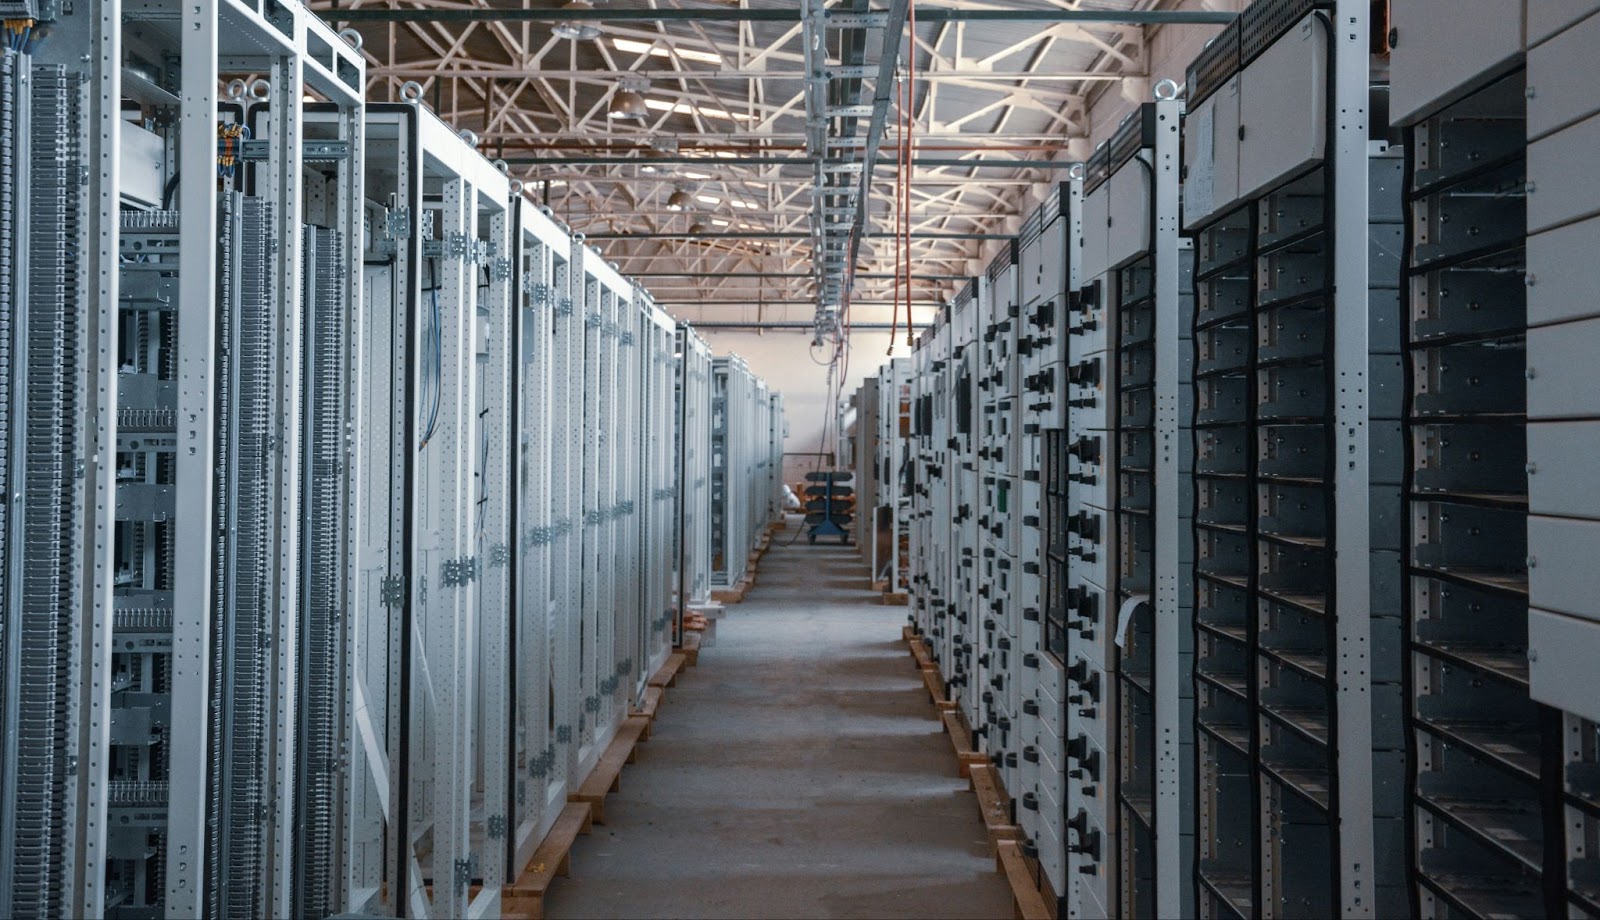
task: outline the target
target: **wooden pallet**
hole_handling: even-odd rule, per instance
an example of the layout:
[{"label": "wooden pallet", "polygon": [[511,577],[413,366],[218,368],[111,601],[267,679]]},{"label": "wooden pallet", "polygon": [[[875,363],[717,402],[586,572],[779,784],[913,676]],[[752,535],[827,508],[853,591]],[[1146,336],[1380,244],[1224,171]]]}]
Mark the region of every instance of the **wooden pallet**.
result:
[{"label": "wooden pallet", "polygon": [[569,801],[586,803],[591,806],[593,823],[605,824],[604,803],[607,795],[620,790],[620,778],[623,766],[636,760],[636,748],[651,720],[641,716],[629,716],[619,725],[611,742],[577,791],[569,794]]},{"label": "wooden pallet", "polygon": [[641,736],[642,741],[648,741],[653,731],[653,724],[664,698],[664,688],[657,686],[648,686],[642,698],[641,705],[630,713],[631,716],[640,716],[649,720]]},{"label": "wooden pallet", "polygon": [[941,712],[956,709],[956,704],[946,698],[943,680],[937,669],[931,665],[920,668],[921,673],[925,686],[936,709]]},{"label": "wooden pallet", "polygon": [[501,903],[502,917],[508,920],[543,920],[543,898],[556,877],[570,877],[571,848],[580,834],[590,834],[592,827],[592,809],[588,803],[569,801],[515,881],[502,889]]},{"label": "wooden pallet", "polygon": [[685,630],[680,651],[685,657],[685,664],[688,668],[697,666],[699,653],[703,640],[703,633],[699,630]]},{"label": "wooden pallet", "polygon": [[976,750],[972,742],[970,731],[958,709],[951,709],[941,713],[944,731],[951,736],[957,759],[957,776],[964,778],[970,777],[971,766],[990,763],[988,756]]},{"label": "wooden pallet", "polygon": [[1013,895],[1015,917],[1019,920],[1052,920],[1052,913],[1048,903],[1034,879],[1032,871],[1018,841],[1014,840],[1001,840],[996,847],[996,870],[1005,874]]},{"label": "wooden pallet", "polygon": [[722,604],[741,603],[753,584],[753,579],[747,576],[734,585],[729,587],[713,589],[711,593],[712,600]]},{"label": "wooden pallet", "polygon": [[976,796],[992,853],[1000,842],[1018,840],[1022,835],[1021,829],[1010,821],[1010,808],[1000,779],[993,766],[985,762],[969,766],[969,782]]},{"label": "wooden pallet", "polygon": [[648,680],[647,686],[664,688],[675,686],[678,674],[685,664],[686,656],[679,652],[672,652],[663,664]]}]

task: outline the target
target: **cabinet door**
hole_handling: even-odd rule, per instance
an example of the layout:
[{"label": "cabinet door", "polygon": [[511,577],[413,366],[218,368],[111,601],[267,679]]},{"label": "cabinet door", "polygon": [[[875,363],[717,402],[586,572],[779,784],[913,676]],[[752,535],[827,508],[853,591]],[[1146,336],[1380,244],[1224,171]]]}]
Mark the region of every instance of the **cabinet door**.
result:
[{"label": "cabinet door", "polygon": [[1391,58],[1390,120],[1397,125],[1410,124],[1513,67],[1523,48],[1523,0],[1400,0],[1392,4],[1391,20],[1397,39]]},{"label": "cabinet door", "polygon": [[1191,230],[1207,222],[1211,217],[1228,209],[1238,198],[1238,139],[1240,104],[1240,80],[1236,75],[1227,84],[1185,116],[1183,154],[1184,173],[1183,202],[1183,225],[1186,230]]},{"label": "cabinet door", "polygon": [[1106,187],[1110,190],[1108,240],[1108,264],[1117,267],[1150,246],[1151,171],[1141,162],[1130,161],[1112,176]]},{"label": "cabinet door", "polygon": [[1238,184],[1241,197],[1250,198],[1311,166],[1324,157],[1326,141],[1327,39],[1325,27],[1314,17],[1309,16],[1244,69],[1239,95],[1246,104],[1240,111]]},{"label": "cabinet door", "polygon": [[1097,188],[1084,199],[1082,222],[1081,272],[1086,279],[1100,277],[1108,268],[1108,223],[1110,216],[1110,182]]}]

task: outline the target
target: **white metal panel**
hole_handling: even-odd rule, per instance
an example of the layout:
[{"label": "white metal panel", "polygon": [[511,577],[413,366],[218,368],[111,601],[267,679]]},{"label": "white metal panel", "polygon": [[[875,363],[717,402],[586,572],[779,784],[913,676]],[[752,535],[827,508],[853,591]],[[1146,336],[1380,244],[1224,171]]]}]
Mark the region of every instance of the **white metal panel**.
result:
[{"label": "white metal panel", "polygon": [[1529,329],[1527,339],[1527,410],[1529,419],[1550,419],[1600,415],[1600,389],[1594,386],[1593,362],[1596,355],[1600,355],[1600,317]]},{"label": "white metal panel", "polygon": [[[1600,93],[1596,93],[1594,83],[1595,70],[1593,56],[1600,43],[1600,16],[1592,16],[1561,32],[1546,43],[1530,49],[1527,53],[1527,135],[1532,140],[1600,111]],[[1533,4],[1534,9],[1543,5],[1542,0]]]},{"label": "white metal panel", "polygon": [[1312,166],[1326,154],[1326,95],[1329,90],[1326,29],[1315,16],[1308,16],[1272,45],[1244,70],[1241,77],[1241,97],[1248,103],[1241,111],[1239,137],[1239,191],[1244,198],[1253,196]]},{"label": "white metal panel", "polygon": [[1594,469],[1593,458],[1600,458],[1600,420],[1536,422],[1527,426],[1527,461],[1530,513],[1538,514],[1578,516],[1600,519],[1600,489],[1594,488]]},{"label": "white metal panel", "polygon": [[1111,217],[1110,184],[1106,182],[1084,197],[1083,208],[1083,232],[1078,244],[1080,270],[1086,278],[1094,278],[1103,274],[1108,268],[1109,224]]},{"label": "white metal panel", "polygon": [[1530,514],[1528,519],[1529,603],[1540,608],[1600,622],[1600,567],[1593,563],[1600,558],[1600,521]]},{"label": "white metal panel", "polygon": [[1594,663],[1600,656],[1600,623],[1538,609],[1530,609],[1528,631],[1530,693],[1533,698],[1545,704],[1575,713],[1591,720],[1600,720],[1600,685]]},{"label": "white metal panel", "polygon": [[1480,86],[1512,67],[1523,49],[1523,0],[1405,0],[1391,6],[1391,21],[1397,40],[1390,59],[1391,99],[1390,118],[1394,125],[1412,124],[1470,88]]},{"label": "white metal panel", "polygon": [[1573,168],[1573,164],[1586,163],[1600,146],[1600,115],[1595,115],[1529,144],[1527,155],[1528,192],[1527,197],[1528,234],[1534,234],[1557,225],[1600,213],[1600,184],[1590,170]]},{"label": "white metal panel", "polygon": [[1527,45],[1531,48],[1586,17],[1600,10],[1600,0],[1537,0],[1526,5]]},{"label": "white metal panel", "polygon": [[1151,209],[1153,173],[1142,154],[1121,167],[1104,186],[1110,192],[1107,249],[1106,261],[1108,266],[1120,266],[1136,255],[1149,249],[1152,236]]}]

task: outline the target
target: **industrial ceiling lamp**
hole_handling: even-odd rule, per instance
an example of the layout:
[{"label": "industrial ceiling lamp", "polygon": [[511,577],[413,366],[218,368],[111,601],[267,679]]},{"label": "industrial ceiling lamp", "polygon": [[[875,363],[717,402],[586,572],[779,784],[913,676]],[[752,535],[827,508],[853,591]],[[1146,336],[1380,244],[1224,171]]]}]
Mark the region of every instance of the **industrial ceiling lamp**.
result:
[{"label": "industrial ceiling lamp", "polygon": [[668,198],[665,205],[667,210],[677,212],[689,210],[693,207],[693,198],[681,188],[675,188]]},{"label": "industrial ceiling lamp", "polygon": [[631,89],[619,88],[613,94],[608,111],[608,118],[619,120],[644,120],[648,115],[648,109],[645,97],[638,91]]},{"label": "industrial ceiling lamp", "polygon": [[[556,23],[552,28],[553,34],[560,38],[576,41],[587,41],[597,39],[603,30],[592,20],[568,20]],[[594,8],[590,0],[570,0],[563,8],[569,10],[590,10]]]}]

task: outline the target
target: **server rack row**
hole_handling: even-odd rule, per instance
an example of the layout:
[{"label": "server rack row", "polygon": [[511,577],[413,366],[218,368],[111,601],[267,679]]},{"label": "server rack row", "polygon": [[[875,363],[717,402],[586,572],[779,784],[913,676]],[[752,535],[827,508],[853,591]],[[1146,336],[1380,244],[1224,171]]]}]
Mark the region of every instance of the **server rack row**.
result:
[{"label": "server rack row", "polygon": [[884,364],[876,375],[866,379],[851,399],[856,408],[857,446],[852,459],[856,507],[856,540],[869,565],[872,581],[882,584],[887,593],[905,593],[909,585],[912,505],[906,486],[910,474],[912,417],[915,410],[912,358],[895,358]]},{"label": "server rack row", "polygon": [[676,447],[678,472],[676,487],[682,497],[678,504],[678,581],[676,589],[679,620],[676,627],[682,635],[682,616],[692,607],[708,604],[711,600],[712,574],[712,530],[710,524],[712,460],[712,357],[709,344],[689,325],[680,323],[677,330],[679,361],[677,365],[677,411],[679,436]]},{"label": "server rack row", "polygon": [[1586,564],[1592,554],[1595,511],[1587,487],[1595,413],[1588,359],[1596,326],[1588,278],[1600,207],[1592,181],[1573,169],[1600,124],[1592,94],[1582,88],[1583,52],[1600,32],[1600,4],[1519,4],[1429,35],[1418,27],[1439,5],[1422,2],[1395,17],[1393,121],[1406,128],[1404,347],[1408,385],[1404,410],[1407,555],[1404,582],[1410,808],[1407,815],[1417,910],[1426,917],[1484,913],[1588,917],[1600,914],[1592,851],[1600,800],[1591,781],[1599,707],[1585,666],[1600,638]]},{"label": "server rack row", "polygon": [[741,357],[730,355],[713,358],[711,374],[711,437],[710,462],[711,582],[714,587],[734,587],[747,576],[750,554],[755,550],[767,524],[773,521],[779,503],[784,427],[781,394],[773,393],[765,381],[754,375]]},{"label": "server rack row", "polygon": [[[997,759],[1026,845],[1065,916],[1594,915],[1595,695],[1589,675],[1595,637],[1587,476],[1595,421],[1585,358],[1595,314],[1586,290],[1600,204],[1580,163],[1600,110],[1577,76],[1600,28],[1600,4],[1396,4],[1392,22],[1375,23],[1369,3],[1259,0],[1190,66],[1183,95],[1143,105],[1022,228],[1015,309],[1003,251],[916,343],[917,440],[911,613],[979,745]],[[1007,707],[1006,680],[1026,681],[1019,712]],[[1020,769],[1010,770],[1009,732],[1021,725]],[[967,380],[967,348],[982,354]]]},{"label": "server rack row", "polygon": [[[6,216],[0,268],[0,485],[17,500],[0,506],[0,912],[8,916],[325,916],[342,912],[448,917],[491,912],[670,649],[678,544],[709,544],[709,498],[678,491],[678,455],[710,456],[710,430],[679,425],[679,363],[696,365],[709,408],[709,359],[679,361],[676,325],[634,284],[522,194],[519,185],[418,103],[420,87],[406,86],[403,104],[366,104],[359,36],[335,34],[299,4],[208,0],[187,4],[19,4],[6,10],[19,39],[0,52],[0,205]],[[765,471],[739,470],[735,488],[769,489]],[[703,572],[704,549],[683,554]]]},{"label": "server rack row", "polygon": [[869,566],[869,571],[874,569],[872,554],[874,550],[875,516],[871,511],[878,505],[881,426],[880,375],[865,377],[860,387],[840,406],[838,425],[841,436],[843,466],[853,471],[852,484],[857,511],[852,522],[852,538],[860,549]]}]

